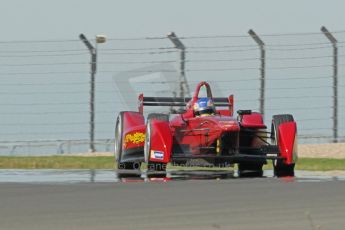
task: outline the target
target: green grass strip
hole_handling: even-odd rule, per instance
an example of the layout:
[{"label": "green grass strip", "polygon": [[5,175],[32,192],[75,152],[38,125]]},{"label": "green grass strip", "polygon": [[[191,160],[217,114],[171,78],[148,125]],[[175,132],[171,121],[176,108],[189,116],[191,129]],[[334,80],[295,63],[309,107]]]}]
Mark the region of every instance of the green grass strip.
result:
[{"label": "green grass strip", "polygon": [[5,169],[5,168],[10,169],[114,169],[114,157],[108,157],[100,156],[96,157],[68,156],[40,156],[38,157],[0,157],[0,168]]},{"label": "green grass strip", "polygon": [[[38,157],[0,157],[0,168],[3,169],[115,169],[114,159],[113,157],[101,156],[94,157],[72,156],[40,156]],[[314,158],[300,158],[296,166],[296,170],[321,171],[341,170],[345,171],[345,159]],[[268,164],[264,166],[264,169],[272,169],[272,165],[270,161]],[[168,167],[173,168],[179,169],[181,167]]]},{"label": "green grass strip", "polygon": [[299,170],[318,171],[324,171],[341,170],[345,171],[345,159],[339,159],[321,158],[301,158],[296,165],[296,169]]}]

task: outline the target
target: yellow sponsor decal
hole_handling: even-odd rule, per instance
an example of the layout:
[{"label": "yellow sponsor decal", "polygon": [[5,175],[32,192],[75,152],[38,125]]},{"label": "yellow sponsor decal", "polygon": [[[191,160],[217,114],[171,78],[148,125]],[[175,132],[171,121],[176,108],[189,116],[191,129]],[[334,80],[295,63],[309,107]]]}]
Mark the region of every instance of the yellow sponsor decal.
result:
[{"label": "yellow sponsor decal", "polygon": [[129,143],[138,144],[143,143],[145,140],[145,134],[141,132],[137,132],[132,134],[128,134],[125,136],[125,140],[124,141],[126,146]]}]

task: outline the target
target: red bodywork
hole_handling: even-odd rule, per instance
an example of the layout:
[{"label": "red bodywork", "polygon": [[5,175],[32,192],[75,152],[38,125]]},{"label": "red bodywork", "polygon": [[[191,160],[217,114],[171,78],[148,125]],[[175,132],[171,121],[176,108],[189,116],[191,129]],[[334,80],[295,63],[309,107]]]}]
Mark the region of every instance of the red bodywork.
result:
[{"label": "red bodywork", "polygon": [[281,156],[285,158],[284,162],[287,164],[294,164],[297,159],[297,138],[296,140],[297,127],[296,122],[289,122],[287,123],[281,124],[279,127],[279,139],[278,137],[279,142],[278,144]]},{"label": "red bodywork", "polygon": [[[222,157],[229,160],[234,164],[238,161],[258,159],[265,162],[268,157],[267,153],[259,155],[262,159],[256,155],[253,157],[246,155],[246,151],[252,152],[256,150],[268,145],[266,139],[268,135],[266,132],[266,126],[260,113],[251,112],[245,112],[237,117],[233,117],[234,100],[232,94],[227,98],[214,98],[217,110],[217,114],[212,116],[204,116],[198,117],[194,116],[193,105],[198,99],[200,90],[204,87],[208,98],[213,98],[209,84],[205,82],[200,82],[197,87],[193,97],[187,101],[183,98],[146,98],[141,94],[139,98],[138,112],[125,112],[124,116],[123,147],[126,153],[130,154],[135,152],[138,156],[142,156],[141,161],[144,161],[144,149],[146,130],[148,124],[145,123],[143,112],[144,105],[175,106],[180,106],[185,105],[186,110],[182,113],[176,114],[168,121],[156,119],[151,119],[150,148],[149,161],[168,163],[179,157],[186,158],[213,158]],[[297,130],[295,121],[279,125],[279,143],[277,143],[279,151],[278,156],[283,159],[285,164],[293,164],[297,158],[296,151],[296,134]]]}]

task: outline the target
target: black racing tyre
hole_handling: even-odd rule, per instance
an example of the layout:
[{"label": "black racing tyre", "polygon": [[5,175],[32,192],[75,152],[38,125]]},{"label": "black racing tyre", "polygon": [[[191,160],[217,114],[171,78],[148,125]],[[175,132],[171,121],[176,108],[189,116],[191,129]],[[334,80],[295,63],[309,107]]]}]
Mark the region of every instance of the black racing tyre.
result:
[{"label": "black racing tyre", "polygon": [[279,162],[274,162],[274,175],[278,177],[293,177],[294,175],[294,170],[295,164],[288,165],[284,164],[283,163],[278,161]]},{"label": "black racing tyre", "polygon": [[146,130],[145,139],[144,150],[145,162],[147,163],[147,167],[148,171],[166,171],[166,163],[157,162],[149,161],[149,155],[151,151],[151,130],[152,132],[151,120],[153,119],[165,121],[169,121],[169,115],[165,114],[157,113],[152,113],[148,115],[147,120]]},{"label": "black racing tyre", "polygon": [[[272,121],[271,132],[271,136],[274,145],[277,145],[278,141],[278,132],[277,132],[279,125],[289,122],[293,122],[294,120],[293,116],[290,114],[282,114],[278,115],[274,115]],[[283,161],[274,160],[273,163],[274,175],[278,177],[293,176],[294,176],[294,170],[295,164],[287,165],[282,162]]]},{"label": "black racing tyre", "polygon": [[122,161],[123,149],[123,131],[124,113],[126,112],[120,112],[117,118],[115,128],[115,143],[114,147],[115,151],[114,152],[115,162],[117,162],[116,167],[118,169],[126,169],[130,170],[135,169],[140,169],[140,162],[120,162]]},{"label": "black racing tyre", "polygon": [[123,112],[120,112],[116,120],[115,129],[115,138],[114,153],[115,161],[119,162],[120,161],[120,157],[122,154],[122,142],[123,124]]},{"label": "black racing tyre", "polygon": [[147,122],[148,124],[149,120],[154,119],[164,121],[169,121],[169,116],[168,114],[156,113],[152,113],[148,114],[147,118]]},{"label": "black racing tyre", "polygon": [[257,163],[246,162],[244,163],[239,163],[238,166],[238,175],[241,177],[262,177],[263,175],[263,168],[262,170],[263,164]]},{"label": "black racing tyre", "polygon": [[295,120],[291,114],[281,114],[279,115],[274,115],[272,120],[271,133],[271,139],[272,137],[275,141],[274,143],[275,145],[278,141],[277,140],[277,130],[280,124],[286,123],[287,122],[291,122]]}]

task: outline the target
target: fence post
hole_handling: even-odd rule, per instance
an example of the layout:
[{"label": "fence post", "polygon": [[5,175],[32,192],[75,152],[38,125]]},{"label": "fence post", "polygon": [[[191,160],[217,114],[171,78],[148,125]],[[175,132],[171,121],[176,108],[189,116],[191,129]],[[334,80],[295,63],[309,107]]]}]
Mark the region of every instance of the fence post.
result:
[{"label": "fence post", "polygon": [[261,62],[260,73],[260,100],[259,98],[260,104],[260,112],[263,116],[264,118],[264,112],[265,106],[264,108],[265,100],[265,44],[255,32],[251,29],[248,32],[249,34],[254,40],[258,45],[260,49],[260,58]]},{"label": "fence post", "polygon": [[84,34],[80,34],[79,37],[84,44],[85,44],[89,51],[91,55],[91,59],[90,66],[91,64],[90,78],[90,129],[89,133],[90,137],[89,150],[91,152],[95,152],[94,141],[94,113],[95,109],[94,105],[95,91],[95,77],[96,69],[97,53],[95,48],[87,39]]},{"label": "fence post", "polygon": [[190,92],[189,88],[185,74],[185,49],[186,49],[184,45],[175,34],[176,33],[172,32],[167,35],[168,37],[178,50],[180,50],[180,77],[179,81],[180,93],[180,97],[184,98],[186,94],[187,95],[190,96]]},{"label": "fence post", "polygon": [[85,36],[84,34],[80,34],[79,37],[80,39],[85,45],[88,49],[91,55],[91,59],[90,66],[91,64],[90,79],[90,129],[89,133],[90,137],[90,142],[89,151],[91,152],[95,152],[94,140],[95,132],[95,102],[94,104],[95,98],[95,79],[97,64],[97,44],[99,43],[103,43],[106,41],[106,37],[103,35],[96,35],[96,39],[95,41],[96,47],[93,46]]},{"label": "fence post", "polygon": [[338,142],[338,54],[337,41],[333,35],[328,31],[326,27],[322,26],[321,30],[323,33],[328,39],[332,44],[333,48],[333,142],[336,143]]}]

